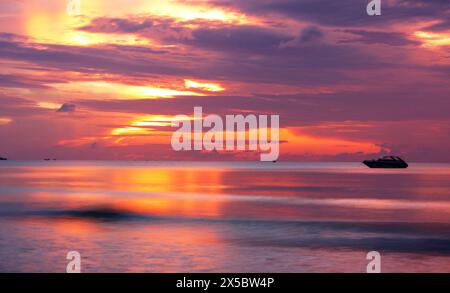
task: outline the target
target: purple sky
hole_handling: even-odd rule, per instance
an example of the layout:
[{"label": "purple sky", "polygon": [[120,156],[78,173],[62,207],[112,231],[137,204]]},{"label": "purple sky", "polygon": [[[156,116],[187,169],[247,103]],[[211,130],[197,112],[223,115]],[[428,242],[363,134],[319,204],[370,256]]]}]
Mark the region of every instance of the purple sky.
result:
[{"label": "purple sky", "polygon": [[366,15],[366,1],[358,0],[335,1],[328,0],[152,1],[81,1],[80,15],[68,15],[65,1],[49,0],[0,2],[0,155],[13,159],[40,159],[47,157],[62,159],[139,159],[252,160],[259,156],[250,152],[210,153],[173,152],[170,145],[171,127],[166,123],[174,114],[192,115],[194,106],[202,106],[205,112],[219,114],[279,114],[281,123],[280,159],[286,161],[351,161],[390,153],[402,156],[409,161],[450,162],[450,3],[446,0],[382,0],[382,16]]}]

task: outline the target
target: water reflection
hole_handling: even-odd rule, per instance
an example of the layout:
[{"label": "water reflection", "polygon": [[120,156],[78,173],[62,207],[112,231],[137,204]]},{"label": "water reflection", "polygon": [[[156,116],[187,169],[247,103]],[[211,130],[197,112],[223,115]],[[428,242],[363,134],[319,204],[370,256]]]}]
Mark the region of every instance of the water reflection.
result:
[{"label": "water reflection", "polygon": [[[381,250],[398,263],[388,263],[386,267],[393,271],[449,271],[450,236],[450,166],[419,164],[403,171],[379,170],[372,172],[356,164],[310,164],[210,163],[60,162],[10,162],[0,165],[0,271],[64,271],[65,251],[69,249],[82,250],[87,257],[86,268],[91,271],[317,271],[360,271],[365,260],[363,252],[373,249]],[[401,254],[412,254],[428,260],[413,267],[406,261],[398,261]],[[324,259],[325,255],[331,256],[340,261],[334,263]],[[106,262],[103,257],[111,254],[113,258]],[[318,263],[306,261],[314,258]]]}]

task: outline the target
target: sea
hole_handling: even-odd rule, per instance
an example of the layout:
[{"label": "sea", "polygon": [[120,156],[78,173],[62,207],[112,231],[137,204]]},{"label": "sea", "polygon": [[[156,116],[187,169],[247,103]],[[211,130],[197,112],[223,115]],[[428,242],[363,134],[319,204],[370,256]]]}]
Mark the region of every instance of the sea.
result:
[{"label": "sea", "polygon": [[366,272],[369,263],[368,252],[379,252],[381,272],[450,272],[450,164],[411,163],[408,169],[370,169],[360,163],[226,162],[73,161],[0,161],[0,272],[66,272],[69,252],[74,251],[80,253],[81,272]]}]

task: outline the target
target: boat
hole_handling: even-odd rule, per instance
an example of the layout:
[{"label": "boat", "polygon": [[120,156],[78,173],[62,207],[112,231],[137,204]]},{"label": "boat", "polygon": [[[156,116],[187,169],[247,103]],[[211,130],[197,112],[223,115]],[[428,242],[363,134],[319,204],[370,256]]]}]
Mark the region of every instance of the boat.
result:
[{"label": "boat", "polygon": [[6,161],[7,159],[8,158],[0,157],[0,161]]},{"label": "boat", "polygon": [[378,159],[368,160],[364,160],[363,163],[364,164],[370,168],[406,168],[409,166],[408,165],[404,160],[397,156],[384,156]]}]

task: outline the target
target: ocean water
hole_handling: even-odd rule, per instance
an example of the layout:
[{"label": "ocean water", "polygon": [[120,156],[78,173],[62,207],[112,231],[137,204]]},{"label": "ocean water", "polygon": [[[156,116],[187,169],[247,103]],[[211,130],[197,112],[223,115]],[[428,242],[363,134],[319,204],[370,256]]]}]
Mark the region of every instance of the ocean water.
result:
[{"label": "ocean water", "polygon": [[46,161],[0,161],[0,272],[66,272],[68,251],[78,251],[81,255],[81,272],[366,272],[366,253],[376,249],[381,255],[381,271],[386,272],[450,272],[450,164],[411,164],[407,170],[374,170],[357,163],[260,163],[142,162]]}]

